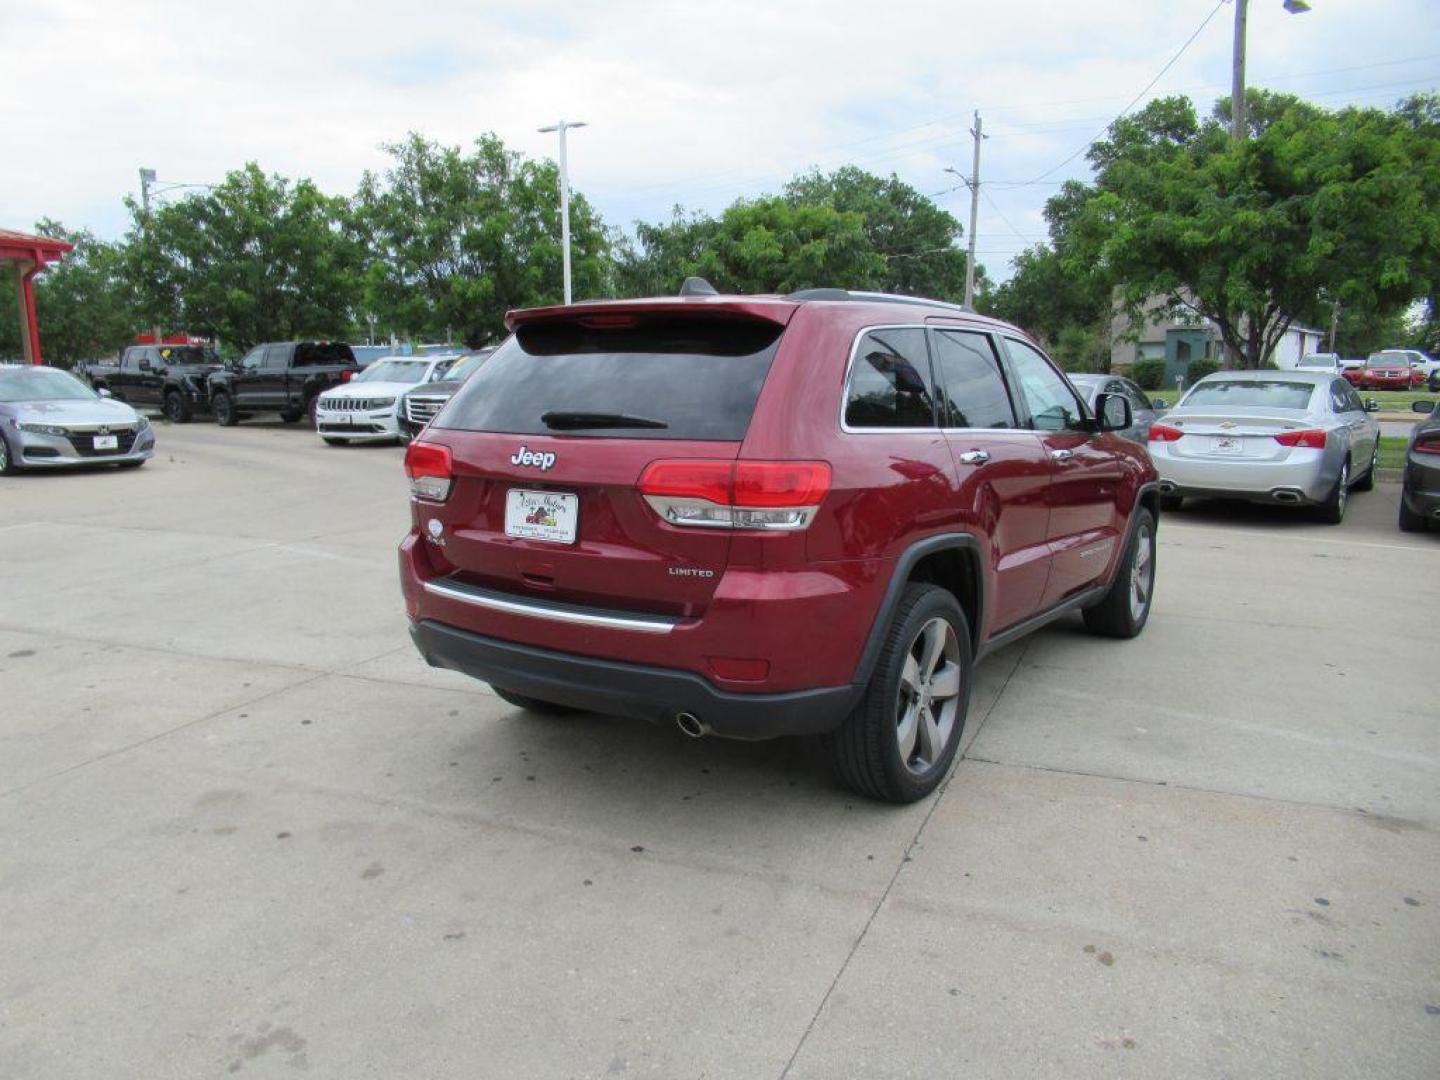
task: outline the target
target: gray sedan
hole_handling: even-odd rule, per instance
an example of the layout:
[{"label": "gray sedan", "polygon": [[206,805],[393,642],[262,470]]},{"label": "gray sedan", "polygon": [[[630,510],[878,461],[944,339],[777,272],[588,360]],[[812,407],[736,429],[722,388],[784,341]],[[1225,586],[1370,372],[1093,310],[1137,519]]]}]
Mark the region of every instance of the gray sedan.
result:
[{"label": "gray sedan", "polygon": [[1130,401],[1132,412],[1132,424],[1117,434],[1142,445],[1146,444],[1150,427],[1165,407],[1165,402],[1157,400],[1152,401],[1138,385],[1131,380],[1120,376],[1082,373],[1068,375],[1072,383],[1086,399],[1086,403],[1093,415],[1096,396],[1102,392],[1122,395]]},{"label": "gray sedan", "polygon": [[1362,402],[1347,380],[1329,374],[1294,371],[1240,371],[1215,373],[1198,381],[1163,419],[1152,427],[1148,447],[1160,478],[1162,497],[1173,510],[1186,495],[1232,497],[1258,502],[1313,506],[1321,520],[1337,524],[1343,519],[1350,489],[1368,490],[1373,486],[1379,451],[1379,425],[1369,414],[1379,406]]},{"label": "gray sedan", "polygon": [[107,393],[95,391],[64,370],[41,366],[0,365],[0,475],[22,468],[50,468],[108,463],[131,468],[140,466],[154,454],[155,435],[147,420],[128,405],[109,398]]}]

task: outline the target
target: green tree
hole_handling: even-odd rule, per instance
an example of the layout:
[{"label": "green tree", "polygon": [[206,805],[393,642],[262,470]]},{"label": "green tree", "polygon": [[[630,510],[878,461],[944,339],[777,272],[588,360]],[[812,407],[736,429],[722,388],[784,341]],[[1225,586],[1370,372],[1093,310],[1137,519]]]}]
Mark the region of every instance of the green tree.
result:
[{"label": "green tree", "polygon": [[[35,233],[74,244],[74,250],[34,279],[36,311],[40,327],[43,359],[48,363],[67,367],[79,360],[92,359],[115,351],[131,337],[135,321],[123,277],[122,254],[116,245],[100,240],[87,230],[67,230],[61,223],[47,219],[35,223]],[[0,356],[23,356],[18,314],[12,302],[0,306]]]},{"label": "green tree", "polygon": [[[558,200],[558,171],[554,163],[525,160],[492,134],[477,139],[470,151],[439,145],[413,133],[405,141],[385,146],[393,161],[382,177],[366,173],[354,202],[352,229],[371,254],[363,282],[362,307],[388,332],[434,339],[452,332],[474,347],[504,335],[503,315],[511,308],[558,303],[562,300],[561,227]],[[599,217],[582,194],[572,193],[570,204],[573,293],[579,299],[608,293],[610,277],[607,234]]]},{"label": "green tree", "polygon": [[1133,313],[1154,293],[1215,323],[1224,341],[1245,367],[1260,368],[1295,319],[1323,325],[1336,298],[1346,307],[1383,313],[1398,310],[1434,288],[1440,228],[1440,160],[1435,139],[1425,137],[1400,114],[1368,109],[1323,110],[1290,97],[1257,90],[1249,94],[1252,138],[1237,143],[1228,136],[1226,102],[1202,123],[1186,98],[1161,99],[1111,126],[1108,137],[1091,147],[1097,193],[1086,202],[1083,253],[1122,286],[1122,298]]},{"label": "green tree", "polygon": [[345,234],[346,201],[322,193],[308,180],[290,181],[249,164],[228,174],[218,187],[154,209],[147,219],[132,202],[133,226],[127,247],[127,270],[145,324],[200,334],[244,349],[259,341],[314,337],[345,337],[353,325],[358,289],[359,246]]}]

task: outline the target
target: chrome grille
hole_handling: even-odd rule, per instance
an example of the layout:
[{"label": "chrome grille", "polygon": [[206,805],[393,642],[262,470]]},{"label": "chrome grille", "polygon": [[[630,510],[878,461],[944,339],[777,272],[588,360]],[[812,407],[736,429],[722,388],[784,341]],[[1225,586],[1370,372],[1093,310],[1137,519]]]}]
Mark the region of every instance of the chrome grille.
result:
[{"label": "chrome grille", "polygon": [[410,422],[423,425],[427,423],[436,415],[449,399],[442,396],[425,396],[417,397],[412,395],[405,398],[406,417]]},{"label": "chrome grille", "polygon": [[353,412],[368,411],[382,407],[379,403],[380,399],[350,398],[339,398],[331,399],[321,398],[319,404],[321,410],[331,412]]}]

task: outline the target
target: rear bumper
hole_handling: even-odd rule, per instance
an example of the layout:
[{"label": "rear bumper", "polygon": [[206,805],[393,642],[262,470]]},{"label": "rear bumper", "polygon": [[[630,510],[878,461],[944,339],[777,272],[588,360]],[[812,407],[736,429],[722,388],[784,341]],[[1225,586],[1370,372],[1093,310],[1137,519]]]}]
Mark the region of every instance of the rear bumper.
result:
[{"label": "rear bumper", "polygon": [[1339,474],[1339,458],[1332,464],[1322,451],[1292,451],[1291,459],[1282,462],[1268,461],[1224,460],[1188,458],[1170,454],[1163,447],[1151,444],[1151,456],[1160,477],[1160,488],[1163,494],[1175,496],[1236,498],[1260,502],[1287,504],[1323,502],[1333,489]]},{"label": "rear bumper", "polygon": [[1420,455],[1411,451],[1403,477],[1402,498],[1411,512],[1434,521],[1440,521],[1440,463],[1432,464],[1426,460],[1417,460],[1435,455]]},{"label": "rear bumper", "polygon": [[680,711],[692,713],[717,736],[751,740],[826,732],[837,726],[855,704],[860,690],[850,685],[774,694],[746,694],[721,691],[696,674],[672,669],[604,660],[493,639],[429,619],[411,625],[411,636],[421,654],[429,665],[459,671],[512,692],[595,712],[655,722],[670,722]]}]

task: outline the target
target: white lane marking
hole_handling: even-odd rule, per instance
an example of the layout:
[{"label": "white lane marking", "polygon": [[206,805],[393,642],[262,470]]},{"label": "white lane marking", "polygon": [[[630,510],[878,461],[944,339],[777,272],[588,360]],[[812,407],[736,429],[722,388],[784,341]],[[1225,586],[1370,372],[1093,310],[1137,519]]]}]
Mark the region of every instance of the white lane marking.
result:
[{"label": "white lane marking", "polygon": [[[1242,536],[1247,538],[1287,542],[1302,541],[1312,543],[1434,554],[1440,552],[1440,548],[1432,546],[1395,544],[1316,537],[1294,532],[1270,533],[1248,530],[1233,530],[1207,526],[1181,525],[1171,522],[1168,527],[1172,531],[1217,534],[1233,537]],[[1163,540],[1164,529],[1161,534]]]}]

